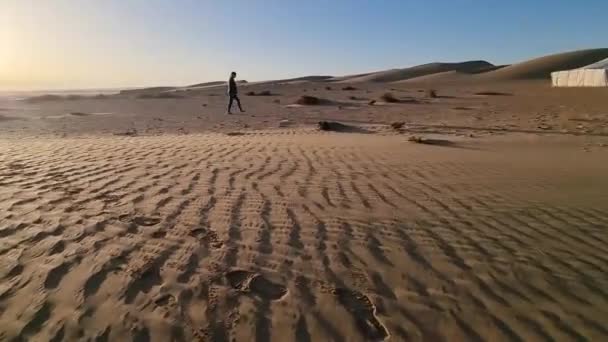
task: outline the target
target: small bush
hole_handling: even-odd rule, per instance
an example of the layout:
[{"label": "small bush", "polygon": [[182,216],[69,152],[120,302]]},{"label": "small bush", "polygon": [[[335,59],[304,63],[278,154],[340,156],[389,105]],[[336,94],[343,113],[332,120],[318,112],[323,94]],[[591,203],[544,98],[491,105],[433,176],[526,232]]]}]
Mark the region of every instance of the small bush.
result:
[{"label": "small bush", "polygon": [[476,95],[493,96],[511,96],[514,94],[500,92],[490,91],[481,91],[483,92],[478,92],[474,94]]},{"label": "small bush", "polygon": [[332,90],[332,87],[328,86],[324,88],[326,89],[324,90]]},{"label": "small bush", "polygon": [[422,137],[416,136],[410,136],[408,139],[409,142],[420,143],[424,143],[424,139]]},{"label": "small bush", "polygon": [[327,131],[331,130],[331,126],[329,122],[325,121],[321,121],[319,122],[318,123],[318,127],[320,130]]},{"label": "small bush", "polygon": [[271,96],[273,95],[270,90],[265,90],[257,93],[253,91],[250,91],[246,93],[246,95],[251,96]]},{"label": "small bush", "polygon": [[396,103],[400,101],[391,94],[392,93],[386,93],[381,96],[381,98],[382,100],[388,103]]},{"label": "small bush", "polygon": [[376,100],[370,100],[368,103],[368,105],[373,106],[376,102]]},{"label": "small bush", "polygon": [[343,87],[342,90],[346,91],[350,91],[357,90],[357,88],[350,86],[345,86],[347,87]]},{"label": "small bush", "polygon": [[437,98],[437,94],[436,90],[432,89],[427,89],[426,92],[426,96],[429,98]]},{"label": "small bush", "polygon": [[316,97],[312,96],[308,96],[304,95],[306,96],[301,96],[296,102],[297,104],[302,105],[317,105],[321,103],[320,99]]},{"label": "small bush", "polygon": [[405,124],[405,122],[394,122],[390,124],[391,127],[396,130],[400,130]]},{"label": "small bush", "polygon": [[127,131],[123,132],[114,133],[114,135],[121,136],[137,136],[138,134],[138,133],[137,129],[133,128],[129,128]]}]

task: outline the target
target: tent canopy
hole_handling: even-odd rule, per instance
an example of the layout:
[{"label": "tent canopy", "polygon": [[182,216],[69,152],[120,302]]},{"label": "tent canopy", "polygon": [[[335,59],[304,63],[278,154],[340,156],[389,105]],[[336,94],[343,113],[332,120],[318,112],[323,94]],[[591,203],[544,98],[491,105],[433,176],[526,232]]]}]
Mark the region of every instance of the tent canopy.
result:
[{"label": "tent canopy", "polygon": [[608,58],[592,64],[579,69],[560,71],[551,73],[552,83],[553,87],[608,87]]}]

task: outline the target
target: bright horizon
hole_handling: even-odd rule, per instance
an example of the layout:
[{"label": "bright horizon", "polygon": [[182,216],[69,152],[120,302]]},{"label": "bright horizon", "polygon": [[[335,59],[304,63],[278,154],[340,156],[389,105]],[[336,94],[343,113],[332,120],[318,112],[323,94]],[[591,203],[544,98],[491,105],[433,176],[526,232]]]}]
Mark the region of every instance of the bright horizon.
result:
[{"label": "bright horizon", "polygon": [[83,2],[76,0],[37,1],[33,0],[3,0],[0,6],[0,90],[114,88],[189,84],[226,79],[230,71],[237,70],[240,79],[252,81],[315,75],[343,75],[410,66],[437,61],[448,62],[482,59],[495,64],[508,64],[547,54],[608,45],[600,32],[608,32],[608,23],[603,17],[608,11],[608,1],[588,0],[583,6],[567,0],[511,1],[435,1],[432,5],[422,1],[353,1],[339,0],[328,3],[319,0],[286,3],[280,0],[219,2],[188,0],[148,0]]}]

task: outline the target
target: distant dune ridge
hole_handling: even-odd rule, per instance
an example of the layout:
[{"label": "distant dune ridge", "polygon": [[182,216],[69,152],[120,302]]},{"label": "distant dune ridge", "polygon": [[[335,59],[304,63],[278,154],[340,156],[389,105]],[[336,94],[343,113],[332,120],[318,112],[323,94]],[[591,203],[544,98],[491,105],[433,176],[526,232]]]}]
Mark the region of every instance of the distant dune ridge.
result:
[{"label": "distant dune ridge", "polygon": [[[367,82],[374,83],[446,83],[469,82],[490,82],[550,79],[550,72],[579,68],[604,59],[608,57],[608,48],[598,48],[559,53],[540,57],[510,65],[496,65],[483,60],[476,60],[453,63],[435,62],[411,67],[385,70],[380,71],[341,76],[333,76],[317,75],[265,81],[251,82],[240,81],[244,86],[255,85],[259,86],[268,85],[306,83],[363,83]],[[183,87],[157,87],[125,90],[120,94],[139,96],[146,93],[157,93],[196,90],[224,86],[225,81],[214,81],[195,84]]]},{"label": "distant dune ridge", "polygon": [[[413,83],[418,82],[422,83],[465,82],[488,82],[549,79],[551,72],[579,68],[593,63],[608,57],[608,48],[595,49],[581,50],[549,55],[506,66],[495,66],[487,62],[477,61],[458,63],[435,63],[404,69],[393,70],[390,74],[386,71],[365,76],[369,80],[395,82],[389,77],[382,77],[386,75],[404,77],[395,83]],[[363,78],[355,78],[350,81],[360,80]]]},{"label": "distant dune ridge", "polygon": [[432,74],[449,71],[457,71],[474,72],[493,67],[491,63],[484,61],[466,61],[468,62],[456,63],[431,63],[408,68],[387,70],[369,74],[362,76],[344,79],[340,82],[358,83],[356,82],[395,82]]},{"label": "distant dune ridge", "polygon": [[599,49],[592,49],[575,51],[544,56],[508,66],[498,70],[478,75],[479,79],[500,80],[537,79],[550,79],[550,73],[556,71],[573,69],[583,67],[603,59],[608,58],[608,48],[603,48]]}]

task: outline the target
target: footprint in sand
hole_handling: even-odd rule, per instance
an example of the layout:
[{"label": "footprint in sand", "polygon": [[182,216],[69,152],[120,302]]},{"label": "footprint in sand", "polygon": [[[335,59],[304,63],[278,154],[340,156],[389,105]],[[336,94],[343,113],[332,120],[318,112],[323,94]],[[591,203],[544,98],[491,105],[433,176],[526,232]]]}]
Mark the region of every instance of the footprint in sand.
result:
[{"label": "footprint in sand", "polygon": [[250,279],[253,273],[247,271],[241,270],[234,270],[236,271],[231,271],[226,274],[226,278],[231,287],[238,290],[243,290]]},{"label": "footprint in sand", "polygon": [[134,223],[140,226],[153,226],[159,223],[160,219],[159,218],[151,217],[138,216],[133,219],[133,223]]},{"label": "footprint in sand", "polygon": [[385,341],[389,336],[388,331],[376,316],[376,308],[368,297],[359,292],[344,288],[336,288],[333,292],[339,301],[353,316],[359,329],[366,339],[372,341]]},{"label": "footprint in sand", "polygon": [[287,290],[285,286],[273,282],[261,275],[252,272],[241,270],[234,270],[226,274],[226,278],[231,287],[242,292],[250,292],[261,298],[269,300],[278,300],[282,298],[287,294]]},{"label": "footprint in sand", "polygon": [[195,228],[197,229],[192,229],[189,233],[189,235],[193,237],[202,238],[206,236],[207,234],[206,230],[202,228]]},{"label": "footprint in sand", "polygon": [[279,284],[274,283],[260,275],[255,275],[251,280],[249,284],[250,290],[261,297],[271,300],[278,300],[284,297],[287,293],[287,289],[283,286]]}]

